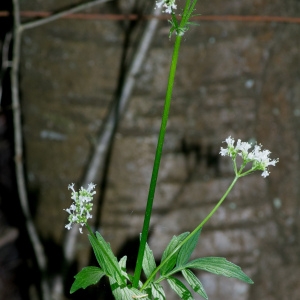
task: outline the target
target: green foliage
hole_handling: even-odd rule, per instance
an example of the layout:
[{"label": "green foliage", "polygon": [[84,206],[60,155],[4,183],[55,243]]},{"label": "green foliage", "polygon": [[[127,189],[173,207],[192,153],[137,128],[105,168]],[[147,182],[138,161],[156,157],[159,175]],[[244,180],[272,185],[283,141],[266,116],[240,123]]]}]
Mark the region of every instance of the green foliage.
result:
[{"label": "green foliage", "polygon": [[191,270],[187,269],[183,269],[181,272],[184,277],[193,290],[201,296],[206,299],[208,299],[208,297],[201,282],[200,281]]},{"label": "green foliage", "polygon": [[99,232],[96,232],[96,239],[94,235],[91,235],[88,236],[97,260],[99,264],[102,268],[106,275],[111,277],[115,279],[118,283],[121,286],[126,284],[126,279],[122,273],[121,269],[118,263],[117,259],[114,255],[110,247],[109,243],[106,242]]},{"label": "green foliage", "polygon": [[218,275],[222,275],[228,277],[232,277],[253,285],[253,281],[242,271],[240,267],[228,261],[224,258],[218,257],[206,257],[204,258],[199,258],[192,261],[188,263],[185,267],[188,268],[192,268],[204,270],[208,272],[213,273]]},{"label": "green foliage", "polygon": [[[118,284],[118,283],[115,278],[111,277],[109,277],[110,284],[112,292],[116,300],[131,300],[135,298],[138,299],[147,299],[148,294],[140,292],[139,290],[133,287],[131,287],[127,285],[126,286]],[[122,275],[128,280],[133,277],[126,273],[126,265],[127,257],[125,256],[119,261],[119,265],[122,271]]]},{"label": "green foliage", "polygon": [[165,300],[166,298],[164,291],[161,285],[157,283],[151,283],[151,289],[150,294],[151,292],[152,298],[154,300]]},{"label": "green foliage", "polygon": [[101,268],[90,266],[91,267],[86,267],[81,270],[74,278],[75,278],[75,280],[71,287],[70,292],[71,294],[81,288],[85,289],[87,287],[91,285],[93,285],[99,282],[101,278],[105,275]]},{"label": "green foliage", "polygon": [[113,278],[109,277],[110,284],[112,292],[116,300],[132,300],[138,296],[142,299],[148,299],[144,297],[143,298],[140,297],[146,294],[147,293],[143,293],[138,290],[138,289],[131,287],[131,288],[127,286],[120,286]]},{"label": "green foliage", "polygon": [[[250,284],[254,282],[242,271],[240,267],[220,257],[208,257],[189,260],[198,242],[202,227],[199,230],[192,233],[185,232],[178,236],[173,236],[163,253],[160,267],[156,267],[154,256],[147,243],[146,246],[143,261],[143,269],[145,274],[148,279],[144,285],[139,281],[139,289],[131,286],[133,280],[133,276],[127,273],[126,266],[127,257],[125,256],[118,262],[112,251],[110,246],[98,232],[94,235],[89,235],[89,239],[98,262],[101,268],[97,267],[87,267],[83,269],[75,276],[75,280],[69,293],[73,293],[79,289],[98,283],[104,275],[108,276],[110,283],[112,292],[116,300],[130,300],[134,299],[153,300],[166,300],[165,294],[160,282],[166,279],[170,286],[179,296],[182,300],[190,300],[194,299],[192,294],[188,288],[177,278],[172,275],[181,272],[186,281],[193,291],[197,293],[205,299],[209,299],[201,282],[190,269],[194,269],[203,270],[211,273],[228,277],[232,277]],[[160,268],[160,277],[155,280],[155,275]]]},{"label": "green foliage", "polygon": [[190,258],[190,257],[194,250],[198,242],[198,241],[202,228],[200,228],[185,244],[181,247],[177,257],[176,266],[178,267],[185,264]]},{"label": "green foliage", "polygon": [[181,22],[179,23],[176,17],[175,13],[172,12],[171,16],[171,20],[167,20],[171,25],[169,36],[169,38],[171,37],[174,32],[179,36],[183,36],[185,32],[189,30],[189,26],[192,25],[200,25],[194,22],[189,22],[189,19],[194,16],[196,16],[191,14],[195,11],[194,10],[197,0],[193,0],[192,3],[188,0],[184,11],[182,17]]},{"label": "green foliage", "polygon": [[152,250],[150,250],[150,249],[147,243],[146,242],[145,252],[143,257],[143,261],[142,265],[144,272],[146,276],[147,279],[152,273],[155,270],[156,266],[156,265]]},{"label": "green foliage", "polygon": [[[160,276],[157,280],[153,280],[153,277],[148,268],[147,275],[149,278],[141,289],[146,290],[149,296],[153,297],[149,299],[162,300],[166,299],[161,286],[159,283],[164,280],[167,280],[171,288],[178,294],[181,299],[187,300],[194,299],[189,289],[177,278],[172,276],[180,271],[192,290],[207,300],[208,297],[200,280],[196,276],[191,269],[197,269],[228,277],[232,277],[250,284],[254,282],[242,271],[240,267],[228,261],[224,258],[216,257],[210,257],[200,258],[190,261],[189,260],[198,242],[202,228],[197,231],[194,231],[191,235],[187,232],[180,235],[178,237],[174,236],[169,243],[163,253],[161,265],[155,269],[155,265],[152,265],[153,272],[157,272],[160,267]],[[144,257],[149,257],[150,260],[154,259],[152,252],[147,244],[146,252]],[[144,262],[145,266],[148,266],[148,263]]]},{"label": "green foliage", "polygon": [[186,300],[193,300],[193,297],[191,293],[181,281],[174,277],[170,276],[171,277],[168,277],[167,281],[172,289],[178,294],[181,299]]},{"label": "green foliage", "polygon": [[177,237],[175,236],[173,236],[173,237],[165,250],[162,257],[161,263],[164,263],[166,259],[170,254],[171,256],[164,265],[160,268],[161,275],[165,275],[168,272],[173,269],[176,263],[179,250],[179,249],[173,253],[173,252],[180,243],[187,237],[189,233],[187,232],[185,233],[183,233]]}]

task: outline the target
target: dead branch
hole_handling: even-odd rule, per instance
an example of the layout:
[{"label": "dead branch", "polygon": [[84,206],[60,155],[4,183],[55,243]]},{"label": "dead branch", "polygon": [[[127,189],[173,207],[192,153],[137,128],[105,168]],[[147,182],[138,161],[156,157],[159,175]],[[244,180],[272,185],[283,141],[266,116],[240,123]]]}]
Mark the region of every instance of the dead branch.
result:
[{"label": "dead branch", "polygon": [[110,1],[111,0],[96,0],[94,1],[93,1],[81,4],[74,7],[49,16],[42,19],[25,23],[21,25],[21,30],[24,30],[40,26],[56,20],[62,18],[66,16],[82,10],[87,9],[99,4]]},{"label": "dead branch", "polygon": [[[88,166],[86,175],[83,181],[84,186],[91,182],[96,182],[98,177],[102,172],[107,150],[112,138],[116,124],[121,117],[128,103],[137,75],[139,72],[148,50],[157,26],[159,20],[156,18],[150,20],[146,26],[142,37],[140,41],[124,81],[120,97],[110,111],[105,124],[104,124],[102,132],[98,139],[94,152]],[[75,245],[78,233],[78,227],[74,226],[68,233],[65,239],[64,250],[65,259],[70,263],[74,259],[75,251]],[[161,13],[159,9],[154,9],[153,13],[156,17]]]},{"label": "dead branch", "polygon": [[20,61],[21,41],[22,31],[26,29],[33,28],[58,19],[65,15],[108,1],[106,0],[102,0],[94,1],[79,5],[73,8],[53,15],[43,20],[34,21],[23,25],[21,24],[20,17],[19,0],[13,0],[14,27],[13,34],[13,49],[11,69],[11,90],[13,114],[15,151],[15,162],[17,186],[22,210],[26,220],[26,226],[34,251],[37,261],[38,266],[43,276],[41,285],[42,289],[43,299],[49,300],[51,296],[48,282],[45,277],[47,265],[47,261],[44,249],[33,222],[28,203],[28,197],[26,187],[23,162],[23,139],[21,117],[21,112],[19,90],[19,67]]},{"label": "dead branch", "polygon": [[3,89],[2,86],[2,81],[5,75],[6,71],[10,66],[11,68],[11,62],[9,59],[9,48],[12,38],[12,34],[13,33],[9,32],[5,35],[4,41],[2,47],[2,58],[0,76],[0,104],[1,106]]}]

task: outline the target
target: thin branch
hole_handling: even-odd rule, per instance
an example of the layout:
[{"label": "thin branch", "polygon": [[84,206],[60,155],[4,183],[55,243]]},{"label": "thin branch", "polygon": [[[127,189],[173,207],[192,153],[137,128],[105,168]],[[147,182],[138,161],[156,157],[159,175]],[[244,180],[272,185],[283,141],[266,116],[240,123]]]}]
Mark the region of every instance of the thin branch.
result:
[{"label": "thin branch", "polygon": [[[248,15],[201,15],[199,16],[195,16],[190,19],[193,21],[204,21],[237,22],[254,22],[267,23],[271,22],[282,23],[300,23],[300,17],[278,16],[268,16],[260,15],[262,16]],[[90,20],[110,20],[114,21],[125,20],[138,20],[136,19],[149,20],[155,18],[162,20],[168,20],[170,16],[166,14],[158,16],[152,15],[143,15],[131,14],[127,15],[119,14],[110,14],[88,13],[81,14],[80,12],[76,14],[61,16],[61,18],[75,19]],[[33,17],[47,17],[51,16],[51,12],[45,11],[21,11],[20,14],[21,16],[26,18]],[[10,15],[9,11],[0,11],[0,17],[9,17]]]},{"label": "thin branch", "polygon": [[3,87],[2,86],[3,82],[2,81],[5,75],[7,69],[12,65],[11,61],[9,61],[9,48],[12,38],[12,34],[13,33],[10,32],[6,33],[2,47],[2,58],[0,76],[0,106],[2,102]]},{"label": "thin branch", "polygon": [[[86,175],[83,181],[83,185],[87,185],[88,183],[97,181],[98,175],[102,173],[107,150],[112,138],[116,124],[124,112],[130,98],[135,81],[140,70],[153,37],[159,20],[156,18],[150,20],[147,24],[132,61],[127,74],[125,78],[120,97],[115,105],[111,109],[106,122],[103,127],[102,133],[99,137],[93,154],[88,166]],[[64,254],[66,259],[69,263],[74,259],[75,251],[75,245],[78,233],[78,227],[74,226],[73,227],[66,236],[64,246]],[[152,12],[156,16],[160,15],[160,10],[158,8]]]},{"label": "thin branch", "polygon": [[20,201],[21,207],[26,220],[26,226],[34,251],[38,266],[42,274],[42,289],[43,299],[50,299],[49,287],[45,278],[45,273],[47,265],[47,262],[43,247],[40,241],[32,219],[28,203],[28,199],[24,175],[23,160],[23,141],[22,132],[21,115],[19,95],[19,82],[18,78],[19,74],[20,49],[21,37],[19,8],[19,4],[18,0],[13,0],[14,18],[13,43],[13,50],[11,74],[11,89],[13,113],[14,132],[15,152],[15,157],[16,177]]},{"label": "thin branch", "polygon": [[19,68],[20,62],[21,40],[22,31],[26,29],[33,28],[58,19],[65,15],[108,1],[106,0],[101,0],[89,2],[51,16],[47,18],[22,25],[20,19],[19,0],[13,0],[14,29],[13,32],[13,49],[11,69],[11,92],[13,113],[15,153],[15,158],[16,178],[21,207],[26,221],[26,227],[30,238],[37,262],[37,263],[42,275],[41,286],[43,299],[47,300],[51,298],[49,285],[46,279],[47,261],[44,249],[33,222],[28,203],[28,198],[25,181],[23,161],[23,141],[21,117],[21,112],[19,90]]},{"label": "thin branch", "polygon": [[97,0],[93,1],[81,4],[69,9],[60,12],[55,14],[51,15],[48,17],[38,20],[25,23],[21,25],[21,30],[24,30],[32,28],[43,25],[61,18],[79,11],[90,8],[96,5],[106,2],[111,1],[109,0]]}]

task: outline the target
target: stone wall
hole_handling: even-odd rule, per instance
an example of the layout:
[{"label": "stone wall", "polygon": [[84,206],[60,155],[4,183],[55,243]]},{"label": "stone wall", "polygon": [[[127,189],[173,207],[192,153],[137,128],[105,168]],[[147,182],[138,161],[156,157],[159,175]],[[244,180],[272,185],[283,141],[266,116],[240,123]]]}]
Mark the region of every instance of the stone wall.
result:
[{"label": "stone wall", "polygon": [[[252,287],[230,279],[198,273],[211,299],[271,299],[298,299],[300,295],[298,282],[299,274],[299,144],[300,101],[299,74],[300,56],[299,24],[267,22],[202,21],[199,26],[193,26],[183,39],[154,207],[151,229],[150,246],[158,260],[172,235],[192,230],[214,206],[233,178],[230,160],[217,156],[222,142],[229,135],[246,140],[256,141],[272,151],[272,157],[281,159],[277,167],[271,169],[271,176],[265,180],[257,173],[240,180],[224,204],[203,230],[195,256],[224,256],[239,265],[251,276],[255,283]],[[95,140],[116,93],[126,33],[129,28],[125,22],[65,19],[24,32],[22,43],[21,70],[21,84],[27,175],[36,226],[44,242],[61,245],[65,234],[66,213],[62,210],[69,205],[68,183],[81,181]],[[136,79],[136,84],[129,104],[119,124],[113,143],[105,190],[97,190],[102,196],[100,229],[116,253],[122,254],[124,249],[130,249],[127,255],[134,261],[135,252],[133,246],[141,230],[161,116],[174,38],[169,41],[167,21],[161,21],[143,67]],[[300,1],[217,1],[199,1],[196,12],[205,15],[265,15],[298,16],[300,11]],[[56,10],[77,1],[21,1],[22,10]],[[89,10],[93,12],[110,13],[129,9],[121,0]],[[77,243],[79,264],[86,264],[89,247],[85,234]],[[129,42],[129,55],[133,50],[144,22],[133,27]],[[168,299],[175,299],[171,293]]]}]

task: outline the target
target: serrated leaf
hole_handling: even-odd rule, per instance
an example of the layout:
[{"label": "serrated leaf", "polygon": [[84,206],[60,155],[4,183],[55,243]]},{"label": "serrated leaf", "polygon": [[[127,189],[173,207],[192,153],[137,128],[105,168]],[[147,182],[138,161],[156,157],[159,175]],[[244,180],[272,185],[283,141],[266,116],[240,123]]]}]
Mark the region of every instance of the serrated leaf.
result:
[{"label": "serrated leaf", "polygon": [[75,280],[71,287],[70,292],[71,294],[81,288],[84,289],[89,286],[98,283],[100,280],[105,274],[101,268],[92,266],[91,266],[83,268],[75,277],[74,275]]},{"label": "serrated leaf", "polygon": [[[161,262],[162,263],[175,249],[184,239],[189,233],[190,232],[186,232],[179,235],[178,237],[174,236],[173,237],[168,245],[164,251],[163,254]],[[165,275],[167,273],[171,270],[172,270],[176,263],[178,253],[180,249],[178,249],[160,270],[161,274],[161,275]]]},{"label": "serrated leaf", "polygon": [[195,275],[192,271],[188,269],[185,269],[181,271],[184,277],[193,290],[201,296],[206,299],[208,299],[208,297],[201,282]]},{"label": "serrated leaf", "polygon": [[240,267],[228,261],[224,258],[218,257],[204,257],[206,258],[202,258],[196,259],[186,264],[186,268],[192,268],[204,270],[208,272],[223,276],[236,278],[247,283],[252,284],[253,284],[253,281],[242,271]]},{"label": "serrated leaf", "polygon": [[181,281],[174,277],[169,277],[168,276],[167,281],[173,290],[178,294],[181,299],[186,300],[194,300],[194,299],[191,293]]},{"label": "serrated leaf", "polygon": [[125,285],[126,283],[126,279],[122,274],[121,269],[118,263],[117,259],[114,255],[109,245],[100,234],[99,232],[96,232],[97,240],[94,236],[88,235],[88,236],[97,260],[101,268],[102,268],[106,275],[110,276],[116,279],[119,285]]},{"label": "serrated leaf", "polygon": [[187,241],[181,248],[178,254],[176,265],[178,267],[183,265],[187,263],[191,256],[198,242],[198,241],[202,228],[200,228],[198,232]]},{"label": "serrated leaf", "polygon": [[161,285],[157,283],[151,283],[151,289],[152,299],[155,300],[165,300],[166,298],[164,291]]},{"label": "serrated leaf", "polygon": [[[142,265],[144,272],[146,276],[147,279],[152,273],[156,267],[156,265],[152,250],[151,251],[147,243],[146,244],[145,251],[144,253]],[[154,279],[153,277],[152,282]]]}]

